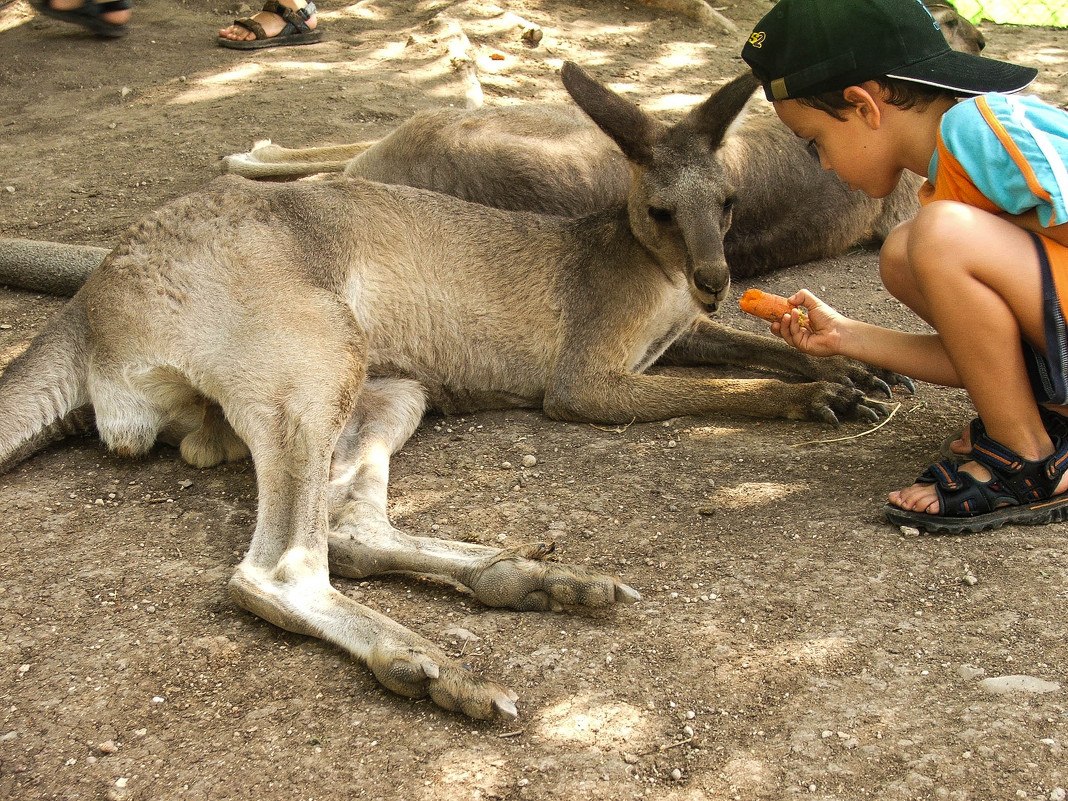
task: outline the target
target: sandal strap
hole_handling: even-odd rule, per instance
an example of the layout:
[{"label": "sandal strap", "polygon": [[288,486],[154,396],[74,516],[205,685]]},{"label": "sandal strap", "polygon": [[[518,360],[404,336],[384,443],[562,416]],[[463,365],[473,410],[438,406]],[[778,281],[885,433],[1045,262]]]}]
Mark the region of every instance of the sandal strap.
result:
[{"label": "sandal strap", "polygon": [[100,13],[106,13],[132,9],[133,5],[131,0],[108,0],[104,2],[95,3]]},{"label": "sandal strap", "polygon": [[293,9],[282,5],[276,0],[265,0],[262,10],[266,12],[277,14],[287,23],[293,26],[293,31],[308,32],[313,29],[308,27],[306,23],[316,12],[316,8],[313,2],[308,2],[302,9]]},{"label": "sandal strap", "polygon": [[1053,495],[1061,478],[1068,469],[1068,441],[1060,437],[1053,438],[1054,454],[1039,460],[1030,461],[983,434],[973,444],[972,458],[990,471],[995,480],[1016,497],[1019,503],[1028,503],[1049,498]]},{"label": "sandal strap", "polygon": [[234,19],[234,24],[241,26],[253,33],[256,39],[265,39],[269,38],[261,24],[252,17]]}]

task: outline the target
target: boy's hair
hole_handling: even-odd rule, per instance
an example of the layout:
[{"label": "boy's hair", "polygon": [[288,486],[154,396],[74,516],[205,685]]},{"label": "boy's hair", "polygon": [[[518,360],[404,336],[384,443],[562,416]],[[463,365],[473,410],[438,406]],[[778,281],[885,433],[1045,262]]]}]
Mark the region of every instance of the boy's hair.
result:
[{"label": "boy's hair", "polygon": [[[915,108],[922,110],[935,101],[944,98],[958,99],[961,95],[942,88],[886,77],[870,79],[884,91],[884,100],[889,104],[904,110]],[[853,105],[844,98],[844,89],[838,89],[803,97],[796,98],[797,102],[806,106],[823,111],[840,120],[845,118],[841,112]]]}]

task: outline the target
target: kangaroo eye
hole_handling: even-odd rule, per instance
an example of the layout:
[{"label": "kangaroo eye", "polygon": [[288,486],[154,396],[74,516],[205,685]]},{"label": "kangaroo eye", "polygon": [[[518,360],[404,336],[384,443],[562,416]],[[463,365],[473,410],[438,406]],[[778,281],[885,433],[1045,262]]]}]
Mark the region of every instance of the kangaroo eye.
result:
[{"label": "kangaroo eye", "polygon": [[670,210],[653,206],[648,207],[648,213],[651,219],[660,223],[670,223],[674,217]]},{"label": "kangaroo eye", "polygon": [[726,198],[723,204],[723,214],[726,215],[731,213],[736,203],[737,197],[731,196]]}]

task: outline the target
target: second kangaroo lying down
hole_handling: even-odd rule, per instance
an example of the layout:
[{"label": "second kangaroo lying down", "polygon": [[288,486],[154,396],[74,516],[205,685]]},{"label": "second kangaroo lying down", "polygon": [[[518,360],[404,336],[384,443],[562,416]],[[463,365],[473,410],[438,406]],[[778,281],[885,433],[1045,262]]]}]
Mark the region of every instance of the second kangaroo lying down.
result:
[{"label": "second kangaroo lying down", "polygon": [[[284,629],[325,639],[366,664],[387,688],[477,717],[516,714],[513,693],[466,670],[427,640],[332,588],[329,573],[357,578],[389,572],[430,573],[466,587],[485,604],[532,611],[635,600],[638,593],[612,577],[543,560],[550,549],[539,544],[511,550],[404,535],[387,518],[388,461],[415,429],[428,406],[445,411],[534,406],[555,419],[625,423],[707,413],[828,420],[864,409],[859,388],[880,383],[857,365],[838,363],[837,382],[792,383],[642,375],[665,352],[677,361],[750,361],[752,342],[717,338],[704,312],[720,303],[730,284],[719,232],[730,214],[730,197],[722,196],[715,150],[755,85],[748,73],[725,86],[680,124],[668,129],[569,64],[562,73],[569,92],[623,149],[634,167],[629,205],[576,220],[497,210],[436,193],[357,179],[268,185],[228,176],[149,215],[112,251],[65,308],[0,377],[0,472],[91,413],[103,442],[121,454],[144,454],[159,437],[179,443],[185,460],[201,468],[251,453],[257,476],[258,508],[253,541],[228,585],[234,602]],[[766,357],[780,368],[811,369],[792,355]]]},{"label": "second kangaroo lying down", "polygon": [[[298,149],[285,148],[266,141],[257,143],[250,152],[224,157],[222,170],[251,178],[295,178],[325,172],[343,172],[349,176],[434,190],[499,208],[579,217],[626,202],[631,168],[615,142],[574,107],[531,103],[469,110],[451,108],[420,112],[377,143]],[[733,278],[745,278],[782,267],[840,254],[863,238],[883,239],[895,225],[916,215],[919,178],[908,174],[889,197],[879,200],[854,191],[820,166],[818,158],[774,116],[754,115],[737,126],[718,149],[722,170],[718,176],[734,199],[730,226],[722,232],[726,257]]]},{"label": "second kangaroo lying down", "polygon": [[[444,109],[419,113],[379,142],[291,150],[263,140],[249,152],[223,158],[223,170],[252,178],[295,178],[329,171],[449,193],[467,200],[501,208],[580,216],[625,202],[630,183],[629,165],[613,141],[573,107],[531,103],[474,110]],[[726,257],[734,278],[745,278],[782,267],[840,254],[863,239],[882,240],[896,224],[914,217],[919,208],[917,192],[921,179],[909,172],[887,199],[875,199],[851,190],[831,172],[823,170],[814,154],[772,115],[754,115],[733,128],[720,150],[724,178],[735,196],[731,227],[724,232]],[[983,35],[948,2],[927,2],[952,48],[977,55],[985,46]]]}]

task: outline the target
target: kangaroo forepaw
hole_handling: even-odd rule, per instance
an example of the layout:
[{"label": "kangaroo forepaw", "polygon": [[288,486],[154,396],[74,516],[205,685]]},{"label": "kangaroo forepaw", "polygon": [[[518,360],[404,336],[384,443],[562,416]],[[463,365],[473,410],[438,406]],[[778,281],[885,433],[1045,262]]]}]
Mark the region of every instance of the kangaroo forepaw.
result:
[{"label": "kangaroo forepaw", "polygon": [[502,551],[465,575],[462,581],[482,603],[492,607],[505,607],[521,611],[561,611],[567,607],[603,607],[616,603],[629,603],[638,601],[641,597],[637,591],[611,576],[579,567],[541,561],[553,550],[553,546],[540,543]]},{"label": "kangaroo forepaw", "polygon": [[475,719],[490,719],[496,716],[512,719],[517,718],[516,694],[494,681],[482,678],[448,657],[430,644],[405,646],[394,643],[378,643],[367,664],[380,682],[391,691],[413,698],[430,697],[438,706],[450,711],[460,712]]},{"label": "kangaroo forepaw", "polygon": [[856,360],[842,357],[812,359],[809,375],[813,379],[829,381],[855,387],[869,395],[877,393],[892,397],[892,387],[901,387],[911,393],[915,393],[915,385],[908,377],[863,363]]}]

